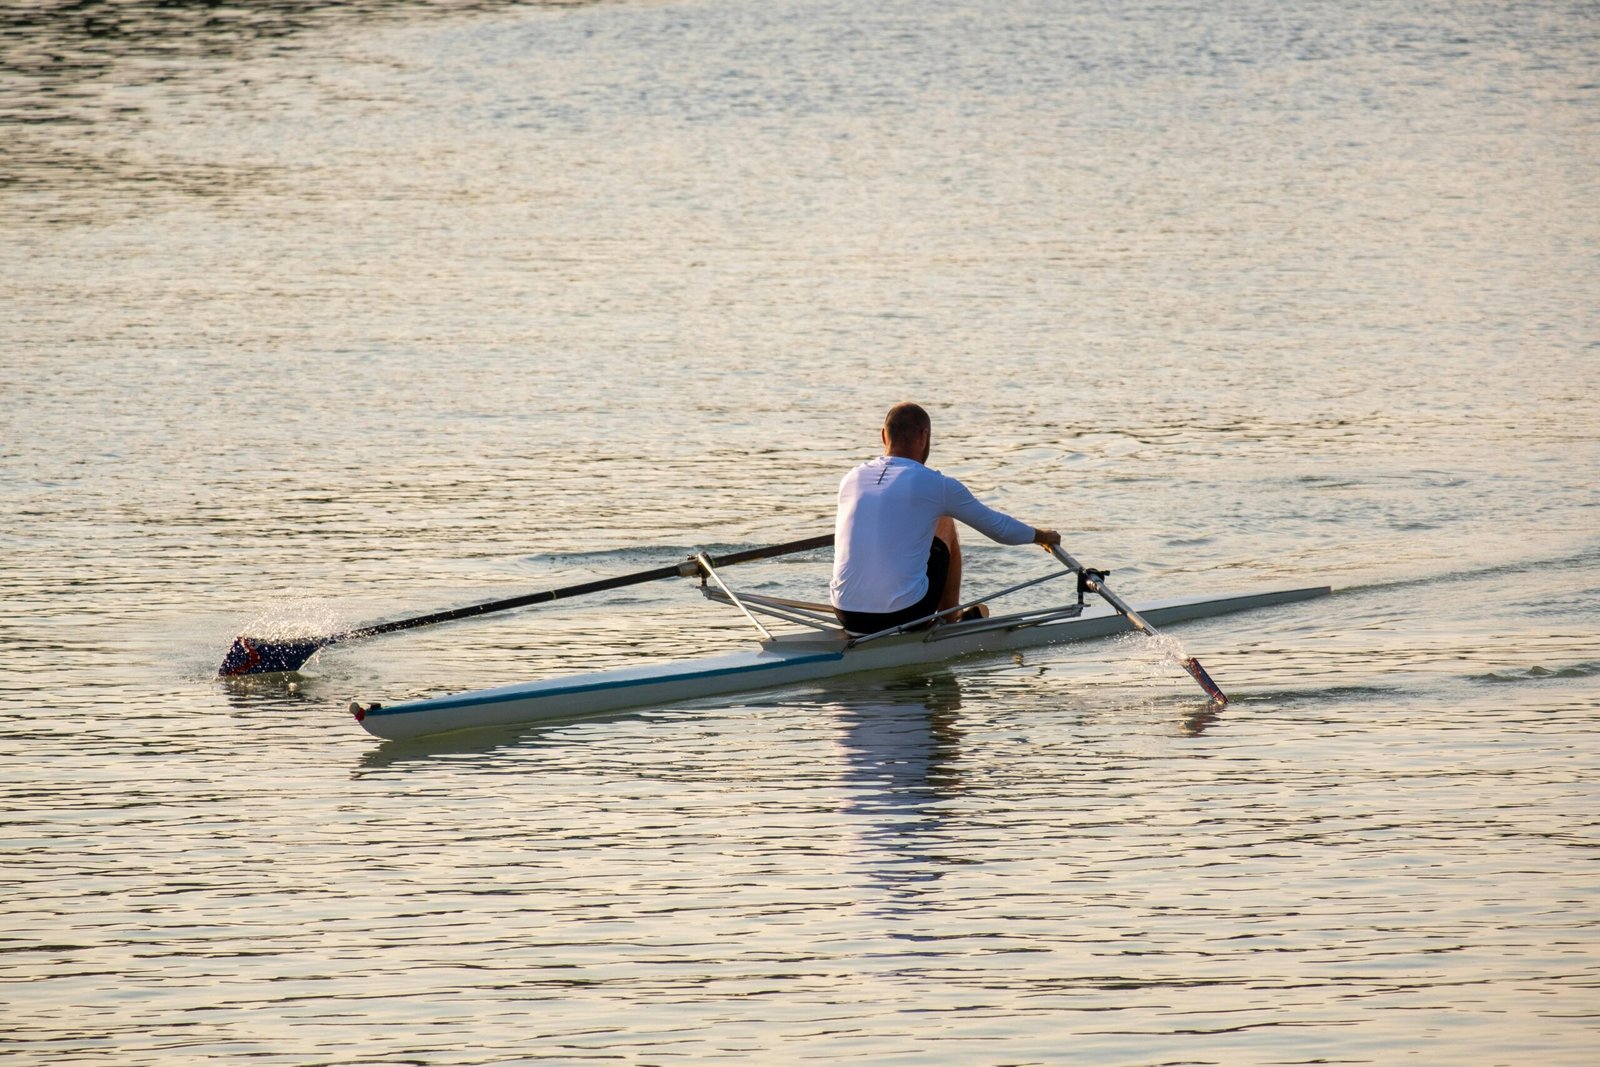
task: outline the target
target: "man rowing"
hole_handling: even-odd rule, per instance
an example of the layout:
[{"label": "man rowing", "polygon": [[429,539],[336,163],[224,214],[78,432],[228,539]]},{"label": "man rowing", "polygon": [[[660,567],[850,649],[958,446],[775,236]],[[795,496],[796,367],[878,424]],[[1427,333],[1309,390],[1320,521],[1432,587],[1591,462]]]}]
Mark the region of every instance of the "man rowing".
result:
[{"label": "man rowing", "polygon": [[830,600],[844,629],[858,635],[878,632],[953,611],[960,603],[962,563],[955,519],[1004,544],[1059,545],[1061,538],[1057,531],[1033,527],[980,503],[961,482],[925,466],[931,447],[931,419],[921,406],[908,402],[895,405],[886,415],[881,433],[885,454],[853,468],[840,483],[835,531],[835,558]]}]

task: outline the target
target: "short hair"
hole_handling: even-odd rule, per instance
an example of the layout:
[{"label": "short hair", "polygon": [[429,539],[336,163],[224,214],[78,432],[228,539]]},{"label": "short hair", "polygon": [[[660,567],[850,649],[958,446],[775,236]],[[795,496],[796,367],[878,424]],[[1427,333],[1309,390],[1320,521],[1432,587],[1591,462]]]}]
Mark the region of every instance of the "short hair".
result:
[{"label": "short hair", "polygon": [[885,416],[884,430],[891,446],[909,445],[918,436],[931,430],[931,421],[929,415],[920,405],[910,402],[902,402],[892,407]]}]

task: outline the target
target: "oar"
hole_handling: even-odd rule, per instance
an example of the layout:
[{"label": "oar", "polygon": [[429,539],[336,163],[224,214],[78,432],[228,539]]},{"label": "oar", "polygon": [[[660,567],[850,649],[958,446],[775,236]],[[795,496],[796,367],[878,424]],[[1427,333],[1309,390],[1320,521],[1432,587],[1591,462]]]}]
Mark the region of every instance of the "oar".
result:
[{"label": "oar", "polygon": [[[685,562],[620,576],[362,627],[322,637],[278,640],[240,636],[234,641],[219,670],[219,676],[235,676],[296,670],[318,650],[337,643],[507,610],[674,577],[691,577],[701,572],[701,564],[693,557]],[[723,566],[771,558],[826,547],[833,543],[832,533],[792,542],[736,552],[711,560],[712,566]]]},{"label": "oar", "polygon": [[[1048,549],[1064,566],[1078,574],[1082,587],[1088,591],[1098,594],[1116,610],[1125,616],[1136,629],[1153,638],[1160,637],[1159,632],[1125,602],[1104,586],[1104,573],[1085,568],[1056,544]],[[1227,698],[1198,661],[1193,656],[1185,656],[1179,662],[1219,706],[1227,704]]]}]

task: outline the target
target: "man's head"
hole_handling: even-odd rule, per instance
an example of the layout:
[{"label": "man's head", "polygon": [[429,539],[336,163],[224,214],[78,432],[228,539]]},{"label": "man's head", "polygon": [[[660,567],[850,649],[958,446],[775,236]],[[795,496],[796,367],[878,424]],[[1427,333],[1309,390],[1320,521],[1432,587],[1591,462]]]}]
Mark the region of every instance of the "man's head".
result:
[{"label": "man's head", "polygon": [[911,402],[902,402],[891,408],[885,418],[882,430],[882,438],[887,454],[912,459],[920,463],[927,460],[931,445],[931,421],[926,411],[920,406]]}]

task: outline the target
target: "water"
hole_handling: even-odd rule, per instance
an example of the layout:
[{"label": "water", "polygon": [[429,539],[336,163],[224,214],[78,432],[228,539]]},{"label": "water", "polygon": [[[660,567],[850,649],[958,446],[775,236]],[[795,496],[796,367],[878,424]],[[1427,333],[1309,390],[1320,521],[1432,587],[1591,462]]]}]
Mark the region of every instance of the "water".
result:
[{"label": "water", "polygon": [[[0,669],[6,682],[0,1052],[22,1061],[392,1063],[831,1061],[930,1063],[1589,1063],[1596,1040],[1600,539],[1597,535],[1597,25],[1592,5],[880,3],[665,0],[659,3],[166,6],[138,3],[12,10],[0,18],[0,322],[0,548]],[[1134,638],[968,666],[407,746],[374,743],[342,707],[737,646],[748,626],[672,584],[325,651],[296,679],[224,686],[211,676],[234,633],[256,624],[323,631],[824,532],[838,475],[871,451],[883,409],[910,396],[935,413],[934,462],[1019,517],[1053,526],[1128,599],[1329,582],[1335,598],[1174,630],[1235,700],[1217,713],[1160,648]],[[1044,561],[969,540],[969,590],[1021,581]],[[826,556],[749,566],[745,586],[816,596]]]}]

